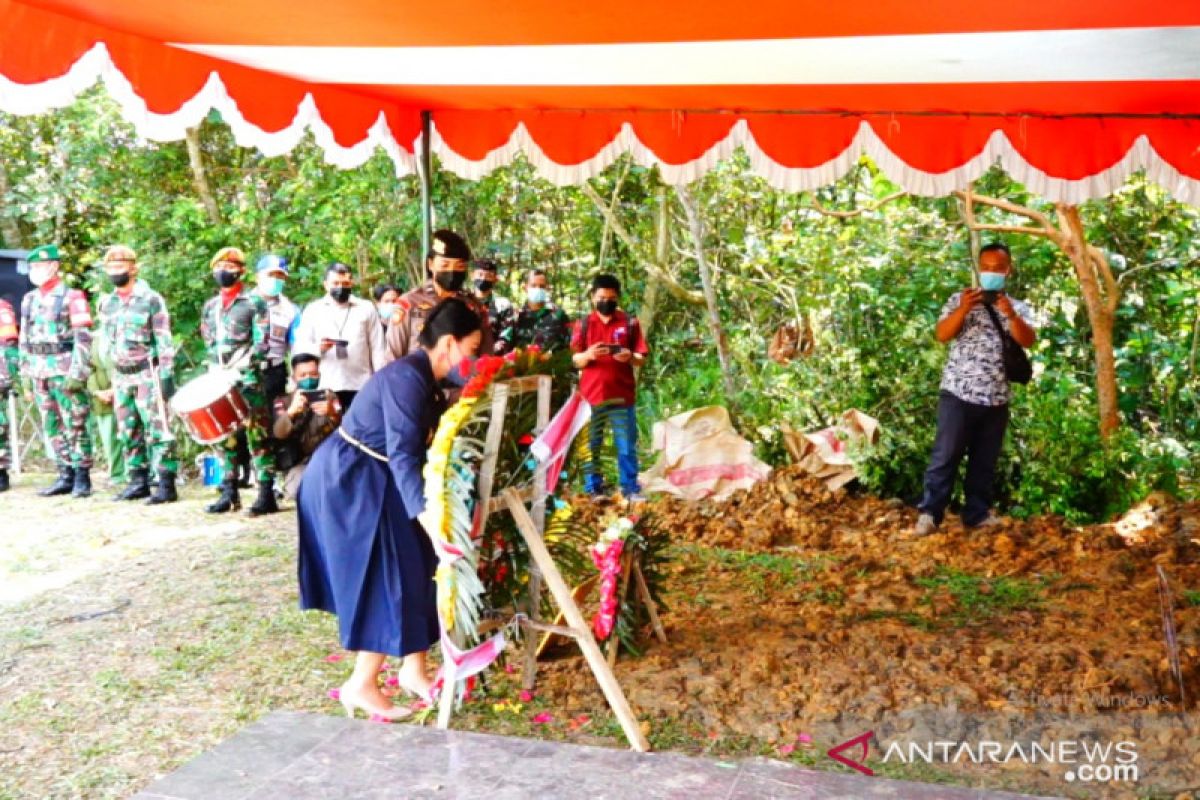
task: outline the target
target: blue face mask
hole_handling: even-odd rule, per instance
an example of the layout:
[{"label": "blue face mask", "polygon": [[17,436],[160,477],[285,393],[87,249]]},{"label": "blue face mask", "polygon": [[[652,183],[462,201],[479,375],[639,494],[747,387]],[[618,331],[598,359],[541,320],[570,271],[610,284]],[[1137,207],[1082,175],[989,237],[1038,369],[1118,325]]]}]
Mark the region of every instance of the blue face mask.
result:
[{"label": "blue face mask", "polygon": [[280,278],[268,275],[261,272],[256,280],[262,294],[269,297],[275,297],[281,294],[284,288],[284,280]]},{"label": "blue face mask", "polygon": [[545,288],[537,287],[527,289],[526,296],[527,300],[530,304],[537,305],[543,305],[549,301],[549,293]]},{"label": "blue face mask", "polygon": [[1000,291],[1005,288],[1006,278],[1006,274],[985,271],[980,273],[980,287],[986,291]]},{"label": "blue face mask", "polygon": [[319,385],[319,377],[306,377],[298,380],[297,383],[298,388],[303,391],[316,391]]}]

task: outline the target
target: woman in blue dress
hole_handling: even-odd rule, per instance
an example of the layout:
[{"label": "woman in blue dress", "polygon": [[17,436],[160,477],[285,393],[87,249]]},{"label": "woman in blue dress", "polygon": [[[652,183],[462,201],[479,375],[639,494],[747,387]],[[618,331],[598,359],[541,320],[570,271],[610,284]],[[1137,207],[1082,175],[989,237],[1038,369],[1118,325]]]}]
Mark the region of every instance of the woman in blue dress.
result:
[{"label": "woman in blue dress", "polygon": [[481,338],[479,317],[463,302],[452,297],[432,310],[419,337],[420,347],[376,373],[360,391],[337,432],[320,444],[305,472],[298,494],[299,551],[298,570],[301,608],[325,610],[337,615],[342,646],[357,653],[353,674],[340,690],[340,700],[351,717],[357,708],[382,719],[395,719],[411,713],[382,694],[377,684],[378,670],[388,655],[404,658],[399,677],[401,687],[420,697],[429,697],[431,685],[426,666],[426,653],[439,636],[435,581],[436,555],[418,520],[425,506],[422,470],[428,443],[444,406],[437,384],[465,359],[474,356]]}]

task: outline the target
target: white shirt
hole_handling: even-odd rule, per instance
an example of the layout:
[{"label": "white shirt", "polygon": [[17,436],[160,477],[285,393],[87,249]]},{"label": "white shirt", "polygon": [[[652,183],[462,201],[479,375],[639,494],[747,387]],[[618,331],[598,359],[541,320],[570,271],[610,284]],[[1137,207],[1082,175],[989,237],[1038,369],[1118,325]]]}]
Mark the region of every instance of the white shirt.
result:
[{"label": "white shirt", "polygon": [[[295,338],[293,350],[297,353],[311,353],[321,358],[320,370],[321,376],[320,388],[335,391],[359,391],[373,374],[392,360],[385,341],[384,330],[375,305],[353,295],[346,305],[338,305],[327,295],[304,308]],[[321,354],[321,339],[342,339],[348,342],[345,358],[338,358],[336,346]]]},{"label": "white shirt", "polygon": [[282,294],[275,297],[269,297],[259,293],[269,309],[269,350],[268,363],[273,366],[287,362],[289,345],[289,337],[300,313],[300,309],[290,300]]}]

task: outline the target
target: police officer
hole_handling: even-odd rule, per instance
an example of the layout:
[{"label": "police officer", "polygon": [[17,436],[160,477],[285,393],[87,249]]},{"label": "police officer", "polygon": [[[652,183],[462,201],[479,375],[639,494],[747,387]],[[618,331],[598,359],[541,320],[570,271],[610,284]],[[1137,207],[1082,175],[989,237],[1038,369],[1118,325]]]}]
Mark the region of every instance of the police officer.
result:
[{"label": "police officer", "polygon": [[268,307],[269,319],[267,364],[263,374],[263,388],[268,408],[277,397],[285,393],[288,376],[287,368],[292,339],[300,316],[300,308],[282,293],[289,274],[287,258],[274,254],[265,254],[256,263],[257,292]]},{"label": "police officer", "polygon": [[[219,288],[218,294],[206,303],[201,312],[201,332],[211,363],[223,367],[233,362],[240,372],[239,387],[252,412],[245,429],[258,483],[258,497],[247,513],[254,516],[278,511],[273,489],[272,464],[266,427],[267,408],[262,380],[269,352],[269,310],[262,297],[244,287],[245,257],[239,248],[227,247],[219,250],[210,262],[213,276]],[[205,509],[208,513],[224,513],[240,507],[236,468],[236,434],[230,434],[222,444],[224,476],[220,498]]]},{"label": "police officer", "polygon": [[[147,505],[177,501],[175,481],[178,470],[174,439],[170,432],[166,404],[174,392],[173,368],[174,354],[168,310],[162,296],[138,278],[139,266],[136,253],[125,245],[116,245],[108,249],[103,260],[104,272],[115,289],[98,304],[100,323],[113,365],[113,405],[122,448],[129,472],[129,484],[115,499],[125,501],[148,498]],[[157,471],[157,485],[152,495],[150,485],[151,467]]]},{"label": "police officer", "polygon": [[54,484],[40,492],[41,496],[70,495],[84,498],[91,494],[90,470],[92,463],[92,445],[86,429],[91,405],[85,386],[91,369],[92,318],[86,297],[81,291],[68,288],[61,278],[58,247],[52,244],[37,247],[27,255],[31,281],[36,288],[25,295],[21,308],[19,346],[23,373],[31,382],[35,400],[42,417],[45,435],[51,446],[58,470],[58,477]]},{"label": "police officer", "polygon": [[491,259],[478,259],[473,262],[475,298],[487,308],[496,353],[506,352],[500,337],[502,331],[512,326],[515,320],[516,311],[512,302],[494,291],[498,278],[498,263]]},{"label": "police officer", "polygon": [[18,330],[16,314],[8,301],[0,296],[0,492],[7,491],[10,487],[8,471],[11,461],[11,457],[8,436],[9,422],[7,414],[8,406],[8,397],[19,376]]},{"label": "police officer", "polygon": [[481,354],[493,353],[493,340],[487,308],[463,289],[467,275],[467,267],[471,257],[470,248],[461,236],[449,230],[434,231],[426,263],[427,282],[401,296],[387,332],[387,342],[394,359],[403,358],[416,347],[419,334],[430,311],[442,300],[449,297],[459,297],[479,316],[483,324],[481,344],[477,352]]}]

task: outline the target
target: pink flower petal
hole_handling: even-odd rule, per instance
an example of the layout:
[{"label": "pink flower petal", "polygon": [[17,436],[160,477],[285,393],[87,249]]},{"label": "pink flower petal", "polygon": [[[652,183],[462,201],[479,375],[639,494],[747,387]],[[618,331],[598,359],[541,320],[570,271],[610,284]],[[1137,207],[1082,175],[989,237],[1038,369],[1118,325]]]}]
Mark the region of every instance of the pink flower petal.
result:
[{"label": "pink flower petal", "polygon": [[330,688],[327,693],[328,697],[334,700],[340,700],[340,688]]},{"label": "pink flower petal", "polygon": [[329,663],[335,663],[340,661],[344,659],[344,654],[340,653],[331,653],[326,656],[324,660]]},{"label": "pink flower petal", "polygon": [[399,687],[399,682],[398,677],[394,676],[386,678],[385,684],[390,687]]},{"label": "pink flower petal", "polygon": [[549,712],[541,712],[532,718],[532,722],[535,724],[546,724],[552,721],[553,717]]},{"label": "pink flower petal", "polygon": [[533,693],[527,690],[522,690],[519,694],[519,700],[522,702],[528,702],[532,701],[534,697]]},{"label": "pink flower petal", "polygon": [[516,669],[513,664],[505,664],[504,670],[507,674],[511,674],[515,673]]},{"label": "pink flower petal", "polygon": [[783,756],[788,756],[795,750],[796,744],[787,744],[779,747],[778,750],[779,754]]},{"label": "pink flower petal", "polygon": [[391,721],[389,718],[379,714],[373,714],[369,717],[371,722],[386,723],[390,723]]},{"label": "pink flower petal", "polygon": [[812,736],[806,733],[801,733],[798,737],[797,742],[805,744],[812,744],[813,740]]}]

